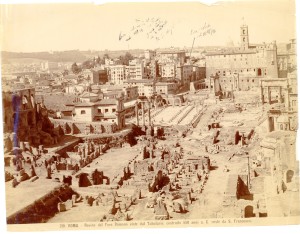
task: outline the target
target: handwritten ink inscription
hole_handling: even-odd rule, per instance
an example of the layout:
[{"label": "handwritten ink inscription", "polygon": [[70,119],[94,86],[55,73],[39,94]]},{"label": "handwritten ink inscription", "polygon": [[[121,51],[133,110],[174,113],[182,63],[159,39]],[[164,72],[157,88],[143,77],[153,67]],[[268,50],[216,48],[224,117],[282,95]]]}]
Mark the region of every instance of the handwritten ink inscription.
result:
[{"label": "handwritten ink inscription", "polygon": [[148,39],[160,40],[160,39],[164,38],[164,36],[168,35],[172,35],[173,31],[173,26],[170,25],[167,21],[160,18],[156,18],[152,17],[154,18],[140,19],[135,19],[135,22],[131,29],[127,32],[126,33],[122,32],[119,33],[119,41],[128,41],[141,34],[146,35]]},{"label": "handwritten ink inscription", "polygon": [[[126,32],[120,32],[119,35],[119,41],[129,41],[139,35],[146,35],[148,39],[160,40],[162,39],[167,35],[173,35],[174,27],[166,20],[160,18],[156,18],[152,17],[154,18],[139,19],[135,19],[134,26]],[[216,33],[216,31],[209,23],[205,22],[204,25],[197,29],[191,29],[189,34],[195,38],[206,37],[204,36],[212,35]]]},{"label": "handwritten ink inscription", "polygon": [[191,35],[195,37],[193,38],[198,38],[206,36],[215,34],[216,32],[217,31],[213,28],[212,27],[209,23],[205,22],[205,24],[201,27],[197,29],[191,29],[190,34]]}]

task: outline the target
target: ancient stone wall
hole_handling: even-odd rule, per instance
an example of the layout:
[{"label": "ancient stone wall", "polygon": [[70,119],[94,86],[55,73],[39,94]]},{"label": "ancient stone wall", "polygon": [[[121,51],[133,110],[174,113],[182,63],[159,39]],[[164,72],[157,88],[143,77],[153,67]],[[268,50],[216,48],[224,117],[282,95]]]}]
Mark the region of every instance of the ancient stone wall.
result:
[{"label": "ancient stone wall", "polygon": [[57,119],[50,119],[56,128],[57,127],[59,126],[64,134],[100,134],[104,133],[108,134],[115,133],[117,130],[117,124],[113,123],[94,122],[90,123],[80,122],[71,120]]},{"label": "ancient stone wall", "polygon": [[[10,142],[12,147],[18,147],[20,142],[28,142],[32,146],[37,146],[41,144],[46,145],[51,145],[57,143],[60,135],[58,129],[55,129],[53,125],[50,121],[48,117],[48,112],[46,108],[43,103],[36,103],[35,96],[35,89],[21,89],[17,90],[5,92],[2,93],[3,100],[3,104],[5,111],[3,112],[4,116],[4,132],[13,135]],[[5,150],[9,151],[12,149],[7,149]]]},{"label": "ancient stone wall", "polygon": [[69,199],[71,199],[73,194],[77,194],[68,186],[64,185],[54,189],[45,195],[28,206],[18,211],[7,218],[7,224],[18,224],[23,223],[21,224],[32,223],[43,223],[52,217],[57,213],[58,213],[57,204],[62,201],[66,201]]},{"label": "ancient stone wall", "polygon": [[78,139],[79,140],[74,140],[74,141],[67,144],[61,147],[58,148],[53,152],[58,154],[62,157],[65,157],[66,153],[67,152],[72,151],[77,144],[78,144],[80,140]]}]

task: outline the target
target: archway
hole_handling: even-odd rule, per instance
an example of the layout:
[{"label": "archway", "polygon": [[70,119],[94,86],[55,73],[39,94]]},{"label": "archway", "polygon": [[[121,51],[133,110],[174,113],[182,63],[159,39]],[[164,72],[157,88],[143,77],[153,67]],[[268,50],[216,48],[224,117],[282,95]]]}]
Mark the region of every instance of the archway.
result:
[{"label": "archway", "polygon": [[283,130],[283,124],[280,124],[280,130]]},{"label": "archway", "polygon": [[269,117],[268,119],[269,125],[269,132],[275,131],[274,130],[274,118],[273,117]]},{"label": "archway", "polygon": [[163,105],[167,105],[168,103],[166,99],[162,99],[162,103]]},{"label": "archway", "polygon": [[177,106],[181,106],[181,99],[178,97],[174,99],[174,105]]},{"label": "archway", "polygon": [[258,68],[257,75],[260,76],[262,75],[262,71],[261,68]]}]

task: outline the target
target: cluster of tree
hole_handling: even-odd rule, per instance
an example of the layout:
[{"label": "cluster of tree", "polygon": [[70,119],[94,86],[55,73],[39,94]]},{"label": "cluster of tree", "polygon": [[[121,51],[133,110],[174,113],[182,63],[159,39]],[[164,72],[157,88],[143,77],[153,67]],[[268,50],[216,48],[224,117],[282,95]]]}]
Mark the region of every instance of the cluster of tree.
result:
[{"label": "cluster of tree", "polygon": [[99,58],[101,57],[99,56],[96,58],[90,59],[85,61],[80,65],[79,66],[76,62],[72,64],[71,69],[72,73],[76,74],[80,73],[83,69],[91,69],[98,65],[105,64],[105,59],[108,59],[109,57],[109,55],[108,54],[104,54],[103,58]]},{"label": "cluster of tree", "polygon": [[81,67],[76,64],[78,63],[73,63],[71,67],[71,69],[72,73],[77,74],[81,72],[82,70],[82,68]]},{"label": "cluster of tree", "polygon": [[[76,74],[80,73],[83,69],[91,69],[97,66],[98,65],[105,64],[105,59],[109,59],[110,58],[108,54],[104,54],[102,58],[99,56],[97,56],[97,58],[90,59],[85,61],[80,65],[79,66],[76,62],[72,64],[71,69],[72,73]],[[119,56],[119,64],[125,65],[129,65],[129,61],[135,58],[128,52],[127,51],[123,57],[123,55]]]},{"label": "cluster of tree", "polygon": [[122,56],[119,56],[120,64],[125,65],[129,65],[129,61],[134,59],[134,57],[128,52],[126,52],[124,56],[120,55]]}]

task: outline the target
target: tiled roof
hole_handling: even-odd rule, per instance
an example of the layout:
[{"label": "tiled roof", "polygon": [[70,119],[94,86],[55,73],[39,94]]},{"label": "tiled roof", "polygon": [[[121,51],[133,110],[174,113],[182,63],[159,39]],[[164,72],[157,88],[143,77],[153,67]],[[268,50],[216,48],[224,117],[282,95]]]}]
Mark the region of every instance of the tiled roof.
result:
[{"label": "tiled roof", "polygon": [[95,104],[99,105],[116,105],[117,103],[116,99],[103,99]]},{"label": "tiled roof", "polygon": [[87,102],[81,102],[83,103],[79,103],[74,106],[76,107],[90,107],[95,105],[95,103]]}]

